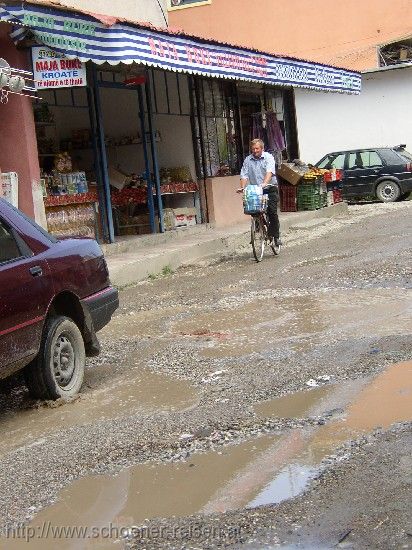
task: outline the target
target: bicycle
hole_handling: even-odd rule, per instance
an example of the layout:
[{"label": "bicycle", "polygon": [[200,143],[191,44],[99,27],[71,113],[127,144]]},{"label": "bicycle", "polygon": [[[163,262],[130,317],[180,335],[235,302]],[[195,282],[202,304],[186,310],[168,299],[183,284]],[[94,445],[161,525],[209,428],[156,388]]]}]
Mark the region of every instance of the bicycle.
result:
[{"label": "bicycle", "polygon": [[280,254],[281,246],[279,243],[277,246],[272,238],[268,237],[268,228],[269,224],[266,211],[251,213],[251,241],[254,258],[258,262],[262,261],[264,253],[265,246],[269,245],[274,255],[276,256]]}]

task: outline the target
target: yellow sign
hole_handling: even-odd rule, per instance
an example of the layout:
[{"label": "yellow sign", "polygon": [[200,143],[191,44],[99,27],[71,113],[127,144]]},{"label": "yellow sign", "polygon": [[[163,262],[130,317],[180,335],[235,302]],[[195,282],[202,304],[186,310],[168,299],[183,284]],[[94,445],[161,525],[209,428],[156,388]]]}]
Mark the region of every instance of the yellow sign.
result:
[{"label": "yellow sign", "polygon": [[211,4],[213,0],[167,0],[167,3],[168,11],[187,8],[192,7],[202,6],[204,5]]}]

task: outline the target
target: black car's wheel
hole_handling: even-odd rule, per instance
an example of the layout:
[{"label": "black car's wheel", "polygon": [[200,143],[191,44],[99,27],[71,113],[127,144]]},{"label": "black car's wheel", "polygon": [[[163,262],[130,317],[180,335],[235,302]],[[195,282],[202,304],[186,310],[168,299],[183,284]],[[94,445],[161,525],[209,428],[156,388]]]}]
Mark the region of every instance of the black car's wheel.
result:
[{"label": "black car's wheel", "polygon": [[32,396],[41,399],[49,399],[68,398],[77,394],[81,387],[83,381],[85,364],[85,349],[82,335],[76,324],[69,318],[62,316],[53,316],[46,322],[40,350],[38,356],[25,370],[26,383]]},{"label": "black car's wheel", "polygon": [[383,181],[379,183],[376,189],[376,195],[379,200],[383,202],[394,202],[398,200],[400,196],[400,189],[398,185],[394,182],[387,180],[389,181]]}]

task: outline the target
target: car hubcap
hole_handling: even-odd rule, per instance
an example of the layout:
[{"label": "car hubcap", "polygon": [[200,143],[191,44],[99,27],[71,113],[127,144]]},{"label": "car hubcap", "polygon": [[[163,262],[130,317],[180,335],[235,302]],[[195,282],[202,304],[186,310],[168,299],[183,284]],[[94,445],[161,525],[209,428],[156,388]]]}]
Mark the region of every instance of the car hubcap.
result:
[{"label": "car hubcap", "polygon": [[53,355],[53,367],[56,380],[61,387],[64,387],[68,385],[72,379],[75,368],[75,353],[71,341],[64,335],[60,335],[56,342]]},{"label": "car hubcap", "polygon": [[383,188],[382,192],[383,196],[388,199],[394,198],[395,194],[395,192],[392,186],[388,185],[387,185]]}]

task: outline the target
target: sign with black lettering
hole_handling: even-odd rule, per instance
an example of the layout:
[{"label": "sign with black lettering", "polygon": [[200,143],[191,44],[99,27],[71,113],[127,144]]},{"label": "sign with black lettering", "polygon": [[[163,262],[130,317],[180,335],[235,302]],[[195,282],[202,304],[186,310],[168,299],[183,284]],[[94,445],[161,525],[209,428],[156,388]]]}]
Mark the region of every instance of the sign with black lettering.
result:
[{"label": "sign with black lettering", "polygon": [[56,52],[46,47],[33,47],[32,52],[33,70],[36,89],[50,89],[87,86],[86,75],[86,65],[77,59],[69,59],[64,54]]}]

